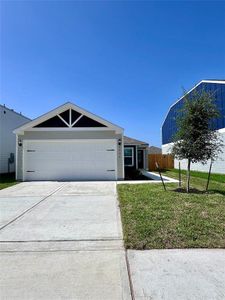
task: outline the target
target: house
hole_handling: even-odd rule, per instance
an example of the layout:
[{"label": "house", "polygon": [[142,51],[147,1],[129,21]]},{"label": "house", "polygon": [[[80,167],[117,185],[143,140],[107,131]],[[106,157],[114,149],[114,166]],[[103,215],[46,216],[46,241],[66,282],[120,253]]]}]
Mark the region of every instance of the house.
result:
[{"label": "house", "polygon": [[[188,92],[190,99],[193,92],[202,90],[212,92],[215,97],[215,102],[218,109],[220,113],[220,117],[213,120],[212,124],[213,128],[217,131],[224,144],[222,153],[220,154],[218,159],[214,162],[212,168],[212,172],[225,174],[225,80],[202,80]],[[184,103],[185,97],[183,96],[171,106],[167,114],[162,126],[162,150],[163,154],[167,154],[171,152],[171,150],[173,143],[173,135],[177,133],[176,119],[179,109],[181,109]],[[209,169],[210,161],[204,165],[200,163],[193,163],[191,167],[193,170],[207,172]],[[181,160],[180,162],[182,170],[187,168],[187,160]],[[175,168],[178,168],[179,160],[175,159],[174,162]]]},{"label": "house", "polygon": [[148,150],[148,144],[145,142],[141,141],[125,136],[124,137],[124,163],[125,169],[131,169],[129,168],[140,169],[147,169],[148,167],[148,153],[147,148]]},{"label": "house", "polygon": [[16,142],[16,137],[13,131],[16,127],[20,126],[29,121],[31,120],[20,113],[18,113],[11,109],[5,106],[0,104],[0,174],[12,172],[16,171],[15,170],[15,164]]},{"label": "house", "polygon": [[158,147],[154,146],[150,146],[149,148],[148,146],[148,154],[162,154],[162,149]]},{"label": "house", "polygon": [[139,168],[146,167],[146,154],[143,152],[147,144],[131,139],[129,141],[123,136],[124,129],[73,104],[68,102],[61,106],[16,129],[14,132],[17,137],[17,157],[16,178],[23,181],[36,180],[120,180],[124,179],[124,153],[125,155],[125,161],[130,167]]}]

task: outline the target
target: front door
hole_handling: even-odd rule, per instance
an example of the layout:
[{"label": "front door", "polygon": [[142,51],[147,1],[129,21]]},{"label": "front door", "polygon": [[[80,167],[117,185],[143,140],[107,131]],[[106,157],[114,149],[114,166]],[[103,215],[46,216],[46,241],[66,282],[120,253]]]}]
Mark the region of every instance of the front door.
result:
[{"label": "front door", "polygon": [[138,150],[138,169],[143,169],[144,167],[144,150]]}]

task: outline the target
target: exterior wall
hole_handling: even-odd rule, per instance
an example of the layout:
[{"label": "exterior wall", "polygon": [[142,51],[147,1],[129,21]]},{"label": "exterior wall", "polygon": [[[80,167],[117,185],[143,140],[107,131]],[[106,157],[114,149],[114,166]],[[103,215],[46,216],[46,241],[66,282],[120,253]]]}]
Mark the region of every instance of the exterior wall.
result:
[{"label": "exterior wall", "polygon": [[[225,81],[221,81],[220,83],[216,82],[206,82],[202,81],[188,93],[188,99],[192,98],[195,91],[199,92],[203,90],[207,92],[210,92],[214,94],[215,102],[216,105],[221,115],[217,118],[212,120],[211,125],[214,130],[218,130],[225,127]],[[180,109],[184,106],[185,97],[181,97],[181,99],[171,106],[162,126],[162,144],[165,144],[173,142],[173,138],[177,131],[177,127],[176,120],[177,117],[180,113]]]},{"label": "exterior wall", "polygon": [[147,147],[139,146],[140,145],[136,145],[130,144],[132,145],[127,144],[123,146],[125,147],[123,148],[128,147],[133,147],[134,149],[134,165],[135,166],[131,167],[128,166],[124,168],[130,169],[128,168],[133,168],[138,169],[138,150],[143,150],[144,158],[144,169],[147,170],[148,170],[148,151]]},{"label": "exterior wall", "polygon": [[[224,129],[218,130],[218,131],[223,142],[223,151],[220,155],[218,159],[213,163],[212,168],[212,172],[215,173],[225,174],[225,127]],[[204,165],[200,163],[191,164],[191,169],[197,171],[208,172],[209,170],[210,162],[208,162],[208,163]],[[163,154],[167,154],[171,153],[171,150],[173,143],[168,144],[162,145],[162,150]],[[187,160],[182,160],[180,161],[181,165],[181,169],[187,169]],[[174,162],[174,166],[177,170],[179,167],[179,160],[175,159]]]},{"label": "exterior wall", "polygon": [[172,150],[173,143],[169,143],[169,144],[162,145],[162,152],[163,156],[165,154],[171,154],[171,150]]},{"label": "exterior wall", "polygon": [[[10,155],[10,153],[14,153],[14,161],[15,161],[16,161],[15,155],[16,155],[16,136],[13,132],[14,129],[26,123],[31,120],[22,115],[11,110],[1,105],[0,106],[0,174],[3,173],[7,173],[8,171],[8,159]],[[15,171],[15,162],[14,164],[10,164],[10,172],[14,172]]]},{"label": "exterior wall", "polygon": [[[22,141],[22,145],[24,140],[37,140],[66,139],[114,139],[121,140],[121,146],[117,141],[117,160],[118,180],[123,180],[124,176],[123,151],[122,134],[117,134],[113,131],[67,131],[69,132],[63,131],[58,132],[56,131],[28,131],[23,134],[18,136],[18,141]],[[23,177],[23,146],[17,146],[17,179],[22,181]]]}]

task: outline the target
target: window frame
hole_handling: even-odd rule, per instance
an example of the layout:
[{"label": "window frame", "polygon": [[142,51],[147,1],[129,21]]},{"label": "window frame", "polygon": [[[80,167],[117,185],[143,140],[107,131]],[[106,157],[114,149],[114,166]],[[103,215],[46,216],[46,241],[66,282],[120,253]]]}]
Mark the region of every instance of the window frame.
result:
[{"label": "window frame", "polygon": [[[127,167],[133,167],[134,165],[134,148],[132,147],[124,147],[124,166]],[[126,164],[125,162],[125,158],[127,157],[132,159],[132,163],[130,164]],[[132,151],[131,150],[132,154],[130,155],[125,155],[125,149],[131,149]]]}]

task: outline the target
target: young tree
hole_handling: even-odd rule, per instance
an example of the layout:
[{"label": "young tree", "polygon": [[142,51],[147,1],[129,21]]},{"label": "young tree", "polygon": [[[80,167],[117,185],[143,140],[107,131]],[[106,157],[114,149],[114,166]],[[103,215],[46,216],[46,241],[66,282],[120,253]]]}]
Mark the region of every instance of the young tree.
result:
[{"label": "young tree", "polygon": [[187,159],[187,192],[190,192],[190,173],[191,163],[200,162],[205,165],[208,160],[215,160],[221,151],[222,142],[217,132],[213,130],[213,119],[219,116],[218,110],[214,102],[215,100],[213,94],[203,90],[199,92],[197,91],[192,92],[191,96],[184,92],[184,104],[182,109],[178,113],[176,120],[178,130],[174,138],[174,143],[172,152],[176,159]]}]

